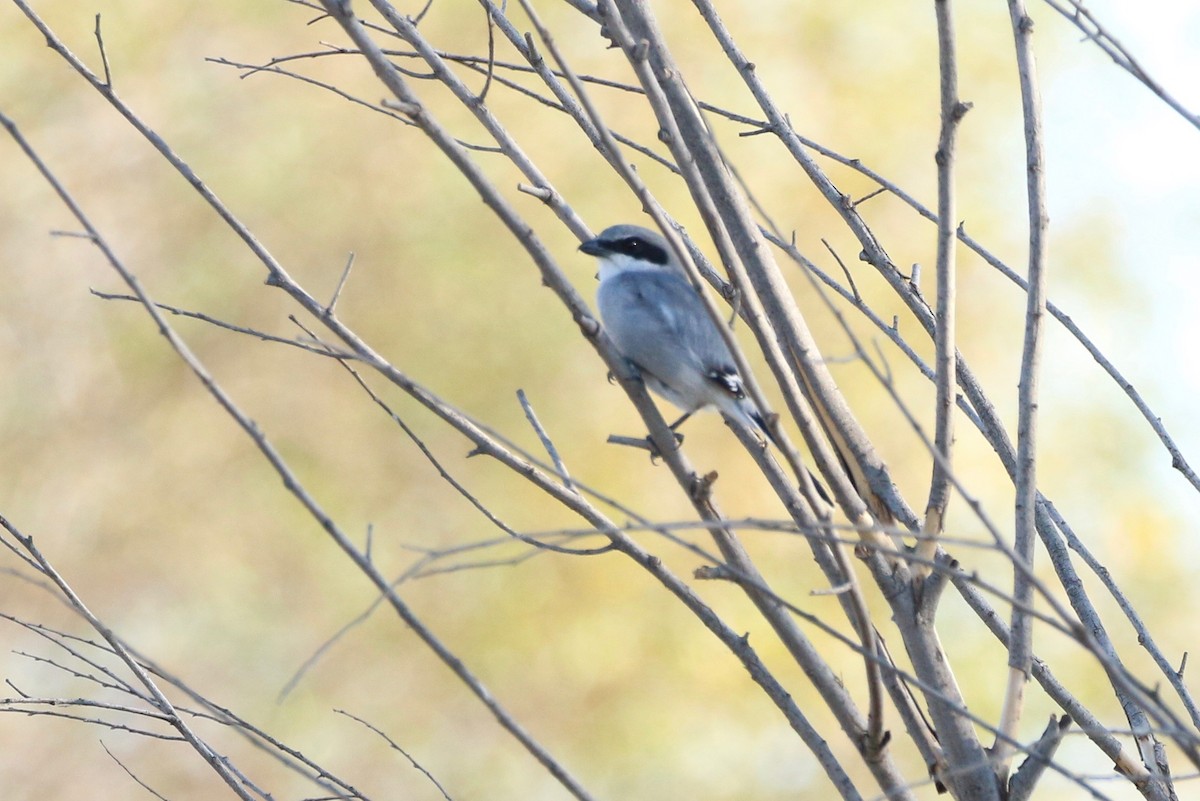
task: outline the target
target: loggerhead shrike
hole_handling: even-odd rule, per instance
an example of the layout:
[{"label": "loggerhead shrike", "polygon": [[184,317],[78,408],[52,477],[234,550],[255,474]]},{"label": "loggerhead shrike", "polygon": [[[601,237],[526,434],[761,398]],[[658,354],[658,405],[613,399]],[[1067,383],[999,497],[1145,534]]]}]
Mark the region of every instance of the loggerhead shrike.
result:
[{"label": "loggerhead shrike", "polygon": [[754,430],[758,429],[775,441],[760,411],[745,394],[743,383],[729,349],[710,314],[664,238],[658,233],[636,225],[622,224],[609,227],[597,237],[581,244],[580,251],[599,259],[599,287],[596,301],[605,327],[620,353],[638,369],[647,386],[686,412],[671,427],[672,431],[697,410],[710,407]]}]

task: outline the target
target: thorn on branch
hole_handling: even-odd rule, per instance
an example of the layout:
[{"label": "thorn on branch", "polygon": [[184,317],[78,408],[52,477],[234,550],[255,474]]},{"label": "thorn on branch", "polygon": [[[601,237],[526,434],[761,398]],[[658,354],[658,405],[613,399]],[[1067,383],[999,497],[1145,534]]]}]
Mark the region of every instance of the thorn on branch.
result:
[{"label": "thorn on branch", "polygon": [[351,250],[338,283],[329,303],[324,310],[325,317],[333,317],[335,306],[346,283],[351,269],[355,259],[355,253]]},{"label": "thorn on branch", "polygon": [[94,33],[102,61],[104,76],[104,86],[106,90],[112,90],[112,83],[109,63],[101,32],[101,13],[95,14],[95,26]]},{"label": "thorn on branch", "polygon": [[809,591],[809,596],[828,596],[845,594],[853,590],[853,585],[847,582],[827,588],[821,589],[814,589]]},{"label": "thorn on branch", "polygon": [[415,117],[422,112],[422,108],[419,104],[406,102],[388,98],[384,98],[379,104],[387,109],[396,111],[411,117]]},{"label": "thorn on branch", "polygon": [[886,187],[881,186],[877,189],[864,196],[851,204],[851,208],[855,208],[861,204],[887,191]]},{"label": "thorn on branch", "polygon": [[544,59],[537,47],[536,42],[531,32],[526,32],[524,35],[526,46],[528,51],[526,57],[531,66],[536,69],[540,67],[544,64]]},{"label": "thorn on branch", "polygon": [[417,15],[411,19],[414,27],[419,25],[430,10],[433,4],[433,0],[427,0],[425,5]]},{"label": "thorn on branch", "polygon": [[[631,447],[648,451],[652,463],[656,463],[658,459],[662,458],[662,453],[650,437],[633,437],[613,434],[606,439],[607,443]],[[674,432],[676,447],[683,442],[683,435]]]},{"label": "thorn on branch", "polygon": [[737,582],[737,575],[724,564],[717,565],[706,565],[696,568],[693,573],[694,577],[699,580],[717,580]]},{"label": "thorn on branch", "polygon": [[523,183],[518,183],[517,188],[520,192],[534,196],[548,204],[553,200],[554,192],[549,187],[533,186]]},{"label": "thorn on branch", "polygon": [[761,124],[751,130],[739,132],[738,137],[748,137],[771,133],[776,133],[776,127],[772,124]]},{"label": "thorn on branch", "polygon": [[497,146],[481,145],[469,142],[459,137],[454,140],[461,146],[468,150],[487,153],[504,153],[503,147]]},{"label": "thorn on branch", "polygon": [[692,482],[689,491],[693,499],[699,503],[707,503],[710,499],[712,486],[718,478],[718,473],[715,471],[711,471],[703,476],[693,475]]}]

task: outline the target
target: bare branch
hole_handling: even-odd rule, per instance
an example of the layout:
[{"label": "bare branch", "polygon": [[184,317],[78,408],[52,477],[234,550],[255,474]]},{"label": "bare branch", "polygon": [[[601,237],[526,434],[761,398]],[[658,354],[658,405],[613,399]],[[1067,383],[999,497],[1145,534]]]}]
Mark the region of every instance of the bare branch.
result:
[{"label": "bare branch", "polygon": [[1114,63],[1124,69],[1193,125],[1200,129],[1200,115],[1192,112],[1154,80],[1120,42],[1116,39],[1096,20],[1094,16],[1081,0],[1044,0],[1048,5],[1081,30],[1085,35],[1085,40],[1093,43],[1112,59]]},{"label": "bare branch", "polygon": [[[1110,576],[1103,553],[1092,551],[1036,484],[1038,333],[1047,312],[1078,340],[1147,420],[1178,470],[1199,490],[1200,479],[1143,398],[1072,321],[1045,298],[1043,164],[1024,0],[1009,0],[1027,130],[1030,245],[1028,279],[1007,266],[956,222],[958,127],[968,105],[958,97],[957,72],[974,53],[957,47],[952,0],[935,0],[942,77],[936,213],[872,169],[798,133],[708,0],[693,0],[708,33],[675,55],[646,0],[571,0],[543,23],[536,2],[479,1],[486,18],[448,36],[435,18],[462,13],[430,1],[402,12],[387,0],[364,0],[374,22],[357,17],[348,0],[288,0],[338,28],[336,39],[254,64],[212,58],[244,78],[269,72],[322,89],[409,140],[415,132],[461,178],[438,187],[475,193],[508,233],[599,358],[646,422],[650,466],[669,470],[689,514],[648,512],[621,496],[600,492],[581,464],[567,470],[558,422],[539,418],[523,390],[517,397],[542,448],[520,445],[393,365],[342,318],[365,307],[338,308],[355,256],[316,294],[301,285],[183,160],[116,92],[98,15],[93,36],[103,69],[91,72],[22,0],[14,0],[58,55],[145,138],[261,262],[266,281],[297,306],[288,316],[303,332],[292,339],[153,300],[43,164],[26,152],[77,218],[51,235],[93,243],[130,289],[95,296],[139,304],[164,339],[285,485],[284,501],[298,503],[370,582],[373,597],[298,668],[284,694],[352,630],[382,608],[407,625],[499,723],[572,798],[591,793],[506,709],[404,600],[417,581],[453,573],[466,584],[483,568],[547,567],[546,553],[577,557],[617,551],[717,639],[776,708],[840,799],[910,799],[932,788],[971,801],[1030,798],[1047,770],[1065,778],[1089,797],[1106,798],[1113,777],[1149,801],[1173,801],[1187,776],[1170,774],[1168,756],[1200,765],[1200,715],[1177,655],[1165,652],[1150,634],[1156,624]],[[554,234],[590,235],[580,210],[599,214],[601,193],[577,188],[576,172],[600,166],[595,179],[627,190],[618,202],[640,205],[663,230],[733,352],[756,403],[788,410],[768,420],[777,448],[733,424],[745,452],[698,469],[675,436],[634,369],[621,357],[550,248]],[[329,515],[268,437],[172,329],[171,314],[339,361],[354,385],[415,447],[407,457],[422,460],[481,516],[448,544],[424,536],[425,518],[403,519],[399,532],[356,523],[352,534]],[[95,697],[57,698],[17,678],[0,712],[66,719],[127,734],[188,742],[247,797],[272,797],[238,768],[239,754],[254,748],[318,788],[319,797],[366,798],[347,782],[171,675],[110,632],[87,639],[1,612],[24,637],[44,639],[54,651],[15,650],[22,663],[53,678],[94,688]],[[1025,292],[1024,347],[1015,434],[960,351],[956,326],[956,257],[964,245]],[[377,386],[376,376],[465,443],[470,469],[500,472],[576,523],[537,523],[539,509],[522,504],[520,525],[504,519]],[[975,708],[977,672],[958,663],[939,600],[950,585],[1007,652],[1009,668],[998,719]],[[893,439],[869,440],[833,379],[854,372],[876,379],[853,405],[879,404],[906,439],[902,487],[919,490],[925,458],[932,467],[923,521],[907,506],[882,455]],[[806,176],[853,237],[875,274],[855,274],[822,217],[777,204],[747,153],[775,147],[762,134],[783,144],[785,158],[768,162],[775,185]],[[937,290],[920,282],[921,264],[901,272],[887,254],[892,231],[867,226],[897,210],[935,223]],[[1016,489],[1016,540],[986,499],[994,494],[953,442],[962,418],[991,446]],[[0,527],[1,573],[76,608],[31,539]],[[1197,124],[1075,0],[1046,0],[1124,69]],[[1117,726],[1079,700],[1077,683],[1098,666],[1129,724]],[[1063,710],[1034,743],[1019,740],[1024,696],[1031,689]],[[733,68],[753,101],[746,115],[732,92],[700,101],[687,80],[706,86],[708,67]],[[1080,742],[1116,767],[1112,777],[1077,772],[1078,749],[1054,752],[1074,721]],[[725,516],[722,495],[758,499],[747,482],[765,482],[779,508]],[[759,387],[731,328],[749,329],[777,388]],[[844,343],[825,358],[808,328],[809,305],[840,328]],[[178,720],[242,741],[240,752],[187,740]],[[351,82],[352,66],[369,65],[388,97],[373,101]],[[372,730],[448,797],[447,791],[381,729],[342,712]],[[555,144],[581,156],[543,158],[542,120],[554,125]],[[1079,648],[1070,658],[1034,652],[1033,635]],[[1134,634],[1110,636],[1111,609],[1097,591],[1113,599]],[[897,735],[930,773],[894,764]],[[794,298],[779,259],[792,259],[807,285]],[[828,647],[861,658],[862,674],[833,666]],[[814,265],[796,242],[823,242],[832,262]],[[802,566],[806,547],[821,572],[818,582],[795,583]],[[1054,572],[1032,570],[1036,533]],[[936,397],[933,409],[910,401],[914,381]],[[958,494],[964,520],[947,529],[948,499]],[[759,653],[780,647],[789,663],[777,671]],[[894,660],[883,642],[889,625],[904,645]],[[729,586],[734,585],[753,605],[727,606]],[[691,52],[704,52],[706,71],[688,74]],[[608,120],[589,94],[621,105]],[[790,417],[807,447],[803,454],[788,438]],[[585,58],[616,77],[574,70]],[[321,81],[297,71],[311,67],[340,77]],[[849,764],[845,736],[868,770]],[[570,25],[571,36],[555,38],[550,23]],[[1154,666],[1137,661],[1134,633]],[[164,709],[157,697],[193,699]],[[1013,571],[1011,580],[992,569],[1002,561]],[[460,52],[465,34],[480,52]],[[695,236],[697,215],[709,237]],[[706,461],[728,455],[705,448]]]},{"label": "bare branch", "polygon": [[1071,718],[1065,715],[1059,718],[1052,717],[1043,733],[1020,767],[1013,775],[1009,784],[1009,801],[1029,801],[1037,782],[1044,773],[1046,766],[1050,764],[1054,754],[1070,726]]},{"label": "bare branch", "polygon": [[[1028,286],[1018,398],[1018,418],[1014,552],[1015,556],[1014,597],[1027,605],[1034,590],[1027,576],[1033,567],[1036,515],[1036,476],[1038,384],[1042,342],[1042,322],[1045,312],[1045,246],[1047,224],[1041,100],[1031,42],[1033,23],[1027,14],[1023,0],[1007,0],[1015,43],[1025,131],[1029,231]],[[1022,609],[1014,606],[1008,664],[1009,672],[999,728],[1010,737],[1015,733],[1020,719],[1032,658],[1032,622]],[[1011,750],[998,742],[993,749],[997,773],[1003,778],[1009,773]]]},{"label": "bare branch", "polygon": [[[931,560],[936,554],[936,537],[942,533],[949,496],[954,435],[953,416],[956,390],[956,243],[953,222],[957,216],[955,170],[958,126],[969,106],[961,101],[958,95],[956,40],[952,0],[935,0],[939,50],[941,129],[935,160],[938,168],[937,299],[935,336],[935,447],[941,458],[935,460],[922,528],[925,538],[917,547],[918,556]],[[928,575],[918,570],[917,577],[923,579]]]},{"label": "bare branch", "polygon": [[101,14],[97,13],[95,16],[95,25],[94,34],[102,61],[104,76],[104,85],[108,88],[112,89],[112,82],[110,68],[106,49],[104,45],[101,29]]},{"label": "bare branch", "polygon": [[156,791],[134,774],[108,747],[101,739],[101,746],[112,760],[132,779],[141,787],[162,801],[169,801],[166,797]]},{"label": "bare branch", "polygon": [[[178,716],[170,702],[106,626],[89,610],[82,600],[49,563],[34,544],[32,537],[24,537],[4,518],[0,516],[0,525],[13,536],[36,562],[40,572],[53,582],[90,626],[109,642],[113,649],[151,695],[156,706],[171,718],[171,724],[238,796],[249,801],[251,797],[224,761]],[[163,333],[170,339],[174,336],[134,277],[126,271],[72,198],[33,150],[10,118],[0,112],[0,123],[87,232],[93,244],[99,248],[142,302]],[[37,25],[41,23],[21,0],[14,0]],[[182,342],[177,340],[180,354],[190,356]],[[53,35],[46,31],[48,39],[53,42]]]},{"label": "bare branch", "polygon": [[[205,313],[183,309],[169,304],[154,302],[155,307],[174,315],[198,320],[223,329],[253,337],[262,341],[288,345],[304,350],[317,355],[335,358],[341,360],[353,360],[358,357],[352,352],[339,350],[319,341],[314,337],[312,342],[286,338],[221,320]],[[136,295],[104,292],[92,288],[91,295],[104,300],[116,300],[140,303],[140,299]]]},{"label": "bare branch", "polygon": [[407,759],[413,767],[425,776],[436,788],[446,801],[453,801],[440,782],[425,768],[391,738],[376,726],[357,716],[344,710],[338,709],[337,713],[348,717],[369,729],[383,739],[389,746]]},{"label": "bare branch", "polygon": [[572,480],[553,442],[538,419],[523,389],[518,389],[517,394],[518,399],[525,413],[527,419],[542,443],[553,463],[566,488],[575,489]]},{"label": "bare branch", "polygon": [[329,303],[325,309],[326,316],[332,316],[335,311],[336,304],[347,281],[355,259],[355,255],[352,251],[347,258],[346,264]]}]

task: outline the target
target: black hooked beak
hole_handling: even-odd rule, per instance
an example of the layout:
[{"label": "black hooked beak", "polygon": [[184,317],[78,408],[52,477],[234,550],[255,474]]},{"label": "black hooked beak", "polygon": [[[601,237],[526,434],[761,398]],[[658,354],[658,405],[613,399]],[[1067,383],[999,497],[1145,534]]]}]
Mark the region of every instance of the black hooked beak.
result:
[{"label": "black hooked beak", "polygon": [[599,238],[595,238],[586,241],[581,244],[578,249],[585,254],[598,257],[607,253],[608,251],[607,247],[603,244]]}]

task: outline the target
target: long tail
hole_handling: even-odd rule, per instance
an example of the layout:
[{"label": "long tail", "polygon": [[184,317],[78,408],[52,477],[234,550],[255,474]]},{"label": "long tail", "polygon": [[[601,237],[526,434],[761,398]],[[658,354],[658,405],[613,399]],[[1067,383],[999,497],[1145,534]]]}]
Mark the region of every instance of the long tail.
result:
[{"label": "long tail", "polygon": [[[776,448],[781,448],[780,444],[770,429],[763,415],[747,401],[743,409],[747,416],[764,434]],[[816,492],[826,503],[832,505],[833,501],[823,484],[811,470],[807,470]]]},{"label": "long tail", "polygon": [[747,401],[743,407],[746,415],[754,424],[768,439],[777,449],[781,446],[771,430],[762,414]]}]

